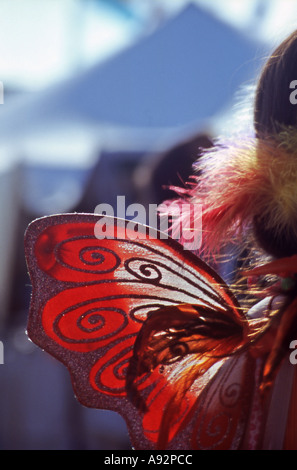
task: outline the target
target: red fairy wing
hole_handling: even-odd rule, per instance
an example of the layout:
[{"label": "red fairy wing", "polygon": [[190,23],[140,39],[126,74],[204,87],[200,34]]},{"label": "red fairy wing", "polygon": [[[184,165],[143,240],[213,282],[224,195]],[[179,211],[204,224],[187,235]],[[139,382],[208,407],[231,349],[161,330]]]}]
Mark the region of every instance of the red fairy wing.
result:
[{"label": "red fairy wing", "polygon": [[[133,445],[138,448],[154,448],[160,423],[160,408],[170,399],[172,392],[168,377],[175,371],[176,365],[167,366],[165,374],[159,366],[138,379],[137,391],[144,391],[147,408],[147,413],[139,413],[128,398],[126,389],[127,369],[132,356],[135,341],[149,313],[181,304],[193,304],[198,308],[216,311],[242,325],[244,320],[232,293],[217,274],[196,256],[184,250],[180,244],[149,228],[118,219],[88,214],[65,214],[38,219],[28,226],[25,239],[25,253],[33,288],[28,325],[28,336],[37,344],[66,365],[70,372],[75,392],[79,400],[87,406],[117,411],[126,419]],[[186,415],[188,408],[193,406],[195,394],[188,394],[178,416],[172,437],[180,426],[182,414]]]}]

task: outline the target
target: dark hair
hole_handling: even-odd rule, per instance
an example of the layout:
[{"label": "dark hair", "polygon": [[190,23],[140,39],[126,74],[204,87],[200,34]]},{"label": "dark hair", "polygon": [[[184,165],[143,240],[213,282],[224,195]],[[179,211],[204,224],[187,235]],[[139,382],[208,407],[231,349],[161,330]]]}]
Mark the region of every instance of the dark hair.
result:
[{"label": "dark hair", "polygon": [[281,130],[281,126],[297,126],[297,107],[289,101],[290,91],[290,84],[293,80],[297,80],[297,29],[276,48],[266,63],[263,69],[258,82],[255,99],[254,114],[254,124],[257,135],[261,137],[277,133]]},{"label": "dark hair", "polygon": [[[261,73],[258,83],[256,91],[254,107],[254,126],[257,137],[263,139],[271,138],[283,130],[284,126],[295,126],[297,131],[297,105],[290,103],[290,85],[293,80],[297,80],[297,29],[276,48],[266,63]],[[266,252],[276,257],[288,256],[297,252],[297,241],[295,233],[287,231],[280,235],[276,236],[275,231],[267,228],[264,218],[258,218],[254,223],[254,232],[258,242]]]}]

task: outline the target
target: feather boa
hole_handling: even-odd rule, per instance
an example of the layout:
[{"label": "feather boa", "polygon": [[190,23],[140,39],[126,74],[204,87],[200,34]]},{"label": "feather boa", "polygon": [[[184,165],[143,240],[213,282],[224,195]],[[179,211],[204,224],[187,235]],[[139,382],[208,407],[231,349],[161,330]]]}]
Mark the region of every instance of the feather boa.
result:
[{"label": "feather boa", "polygon": [[[288,128],[279,134],[267,140],[254,138],[238,138],[236,142],[220,141],[212,148],[206,151],[194,166],[195,174],[185,188],[174,188],[180,196],[179,200],[172,201],[168,204],[167,211],[171,214],[170,207],[173,202],[175,208],[179,204],[187,202],[187,206],[198,204],[202,205],[202,223],[203,249],[207,251],[216,250],[219,245],[228,244],[232,241],[244,241],[247,235],[252,229],[255,218],[265,221],[266,228],[273,230],[276,236],[280,236],[287,232],[297,234],[297,138],[295,129]],[[183,210],[183,218],[190,218],[193,211],[189,210],[187,215]],[[173,235],[178,220],[172,226]]]}]

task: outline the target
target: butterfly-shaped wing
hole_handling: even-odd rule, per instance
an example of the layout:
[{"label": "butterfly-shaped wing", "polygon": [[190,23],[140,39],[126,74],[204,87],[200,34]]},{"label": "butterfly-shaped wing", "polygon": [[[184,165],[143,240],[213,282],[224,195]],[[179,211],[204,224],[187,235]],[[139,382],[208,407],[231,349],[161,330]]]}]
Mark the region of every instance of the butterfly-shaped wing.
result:
[{"label": "butterfly-shaped wing", "polygon": [[[219,356],[229,351],[240,342],[240,333],[244,328],[245,320],[232,293],[217,274],[196,256],[184,250],[180,244],[153,229],[131,222],[113,218],[88,214],[65,214],[38,219],[29,225],[25,239],[25,253],[33,288],[28,325],[28,336],[37,344],[66,365],[70,372],[76,396],[86,406],[117,411],[126,419],[133,445],[140,449],[166,445],[184,431],[199,407],[197,400],[205,384],[201,372],[206,363],[197,344],[202,344],[202,350],[208,351],[214,347]],[[239,401],[235,413],[231,406],[229,420],[242,419]],[[225,328],[230,326],[233,332],[226,342],[228,348],[221,348]],[[213,338],[208,334],[213,324],[220,326]],[[177,441],[182,448],[188,448],[189,438]],[[228,446],[235,438],[234,429],[228,439]],[[162,415],[164,409],[169,410],[170,420]],[[199,374],[197,366],[198,357],[201,362]],[[177,399],[183,401],[176,407]],[[163,436],[160,440],[160,428]]]}]

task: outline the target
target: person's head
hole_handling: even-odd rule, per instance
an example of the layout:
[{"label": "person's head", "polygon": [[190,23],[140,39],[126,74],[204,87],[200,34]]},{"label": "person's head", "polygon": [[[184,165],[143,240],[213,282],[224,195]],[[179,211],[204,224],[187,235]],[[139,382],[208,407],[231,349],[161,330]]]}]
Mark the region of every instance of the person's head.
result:
[{"label": "person's head", "polygon": [[292,88],[292,83],[297,86],[297,31],[289,36],[272,54],[264,66],[256,88],[254,107],[254,132],[236,132],[228,138],[221,137],[214,143],[214,147],[204,152],[197,162],[196,173],[185,191],[183,191],[184,198],[194,204],[200,204],[202,208],[203,239],[201,251],[209,254],[219,252],[232,242],[246,251],[255,242],[267,253],[275,257],[285,257],[297,253],[297,105],[292,97],[292,92],[297,95]]},{"label": "person's head", "polygon": [[[254,107],[254,125],[256,136],[260,139],[275,141],[279,138],[277,136],[289,129],[291,134],[296,131],[296,144],[297,142],[297,105],[290,98],[293,90],[291,84],[297,80],[297,31],[295,31],[276,48],[266,63],[263,69],[259,79],[256,91]],[[278,233],[272,228],[270,228],[266,217],[260,217],[254,220],[254,232],[257,240],[264,250],[277,257],[289,256],[297,252],[297,196],[296,199],[296,213],[293,204],[291,206],[291,215],[287,216],[290,223],[282,233]],[[296,229],[291,222],[295,224],[294,219],[296,219]],[[296,148],[296,166],[297,164],[297,146]],[[261,152],[258,157],[261,158]]]}]

